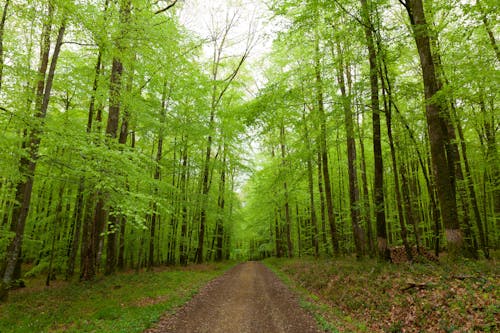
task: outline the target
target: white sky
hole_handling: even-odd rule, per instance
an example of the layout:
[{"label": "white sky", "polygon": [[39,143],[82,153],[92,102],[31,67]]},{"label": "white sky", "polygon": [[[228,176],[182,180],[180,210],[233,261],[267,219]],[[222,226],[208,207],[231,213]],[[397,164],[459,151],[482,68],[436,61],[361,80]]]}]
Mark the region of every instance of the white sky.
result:
[{"label": "white sky", "polygon": [[[251,88],[252,92],[256,92],[257,88],[263,85],[263,80],[262,73],[264,69],[262,58],[269,52],[275,35],[279,29],[279,25],[272,18],[272,13],[268,10],[264,0],[183,0],[178,13],[181,23],[189,29],[197,34],[202,38],[208,38],[210,35],[210,29],[223,27],[227,17],[236,14],[238,20],[229,37],[232,44],[231,48],[227,49],[227,54],[238,57],[243,54],[249,34],[254,34],[254,43],[249,57],[245,66],[251,70],[254,74],[256,87]],[[207,44],[204,52],[208,59],[212,56],[212,52],[211,46]]]}]

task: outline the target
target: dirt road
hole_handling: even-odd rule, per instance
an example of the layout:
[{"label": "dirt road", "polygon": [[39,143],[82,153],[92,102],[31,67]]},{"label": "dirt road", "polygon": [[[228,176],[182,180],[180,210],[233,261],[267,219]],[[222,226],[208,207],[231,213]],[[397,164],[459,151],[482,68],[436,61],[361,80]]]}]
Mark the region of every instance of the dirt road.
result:
[{"label": "dirt road", "polygon": [[218,333],[306,333],[321,332],[313,318],[303,309],[299,306],[297,297],[266,267],[262,264],[257,262],[249,262],[238,265],[220,277],[212,281],[174,315],[165,316],[155,327],[146,331],[145,333],[174,332],[199,333],[203,332]]}]

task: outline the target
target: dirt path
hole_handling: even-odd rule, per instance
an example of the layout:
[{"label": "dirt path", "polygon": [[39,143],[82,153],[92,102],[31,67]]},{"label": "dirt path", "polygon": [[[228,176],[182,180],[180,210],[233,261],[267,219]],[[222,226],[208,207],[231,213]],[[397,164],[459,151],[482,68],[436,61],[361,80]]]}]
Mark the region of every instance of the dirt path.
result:
[{"label": "dirt path", "polygon": [[174,315],[167,315],[153,328],[144,333],[177,332],[194,333],[198,332],[253,333],[306,333],[321,332],[313,318],[303,309],[299,306],[297,297],[279,280],[277,276],[261,263],[255,262],[249,262],[238,265],[220,277],[212,281]]}]

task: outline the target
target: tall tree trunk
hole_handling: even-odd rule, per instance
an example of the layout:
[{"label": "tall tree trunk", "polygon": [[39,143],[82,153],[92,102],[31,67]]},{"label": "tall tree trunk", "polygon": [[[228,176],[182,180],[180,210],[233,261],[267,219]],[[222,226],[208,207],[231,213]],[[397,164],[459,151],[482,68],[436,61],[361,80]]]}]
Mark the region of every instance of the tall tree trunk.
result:
[{"label": "tall tree trunk", "polygon": [[365,30],[366,43],[368,51],[370,74],[371,100],[373,135],[374,167],[374,203],[377,231],[377,236],[379,257],[383,259],[389,259],[388,252],[387,235],[384,201],[383,177],[384,173],[381,140],[380,113],[379,102],[378,74],[377,57],[373,35],[373,25],[371,21],[371,13],[366,0],[361,0]]},{"label": "tall tree trunk", "polygon": [[463,239],[459,224],[456,201],[455,174],[450,170],[450,166],[454,166],[455,162],[452,155],[448,153],[447,148],[450,142],[446,121],[450,119],[446,108],[437,101],[434,97],[441,89],[437,75],[434,60],[432,55],[429,31],[425,16],[422,0],[407,0],[405,4],[410,20],[421,63],[424,88],[424,93],[426,101],[426,113],[431,151],[433,171],[434,171],[442,220],[445,227],[445,232],[449,250],[452,256],[462,253]]},{"label": "tall tree trunk", "polygon": [[413,261],[413,257],[411,249],[407,237],[407,229],[405,223],[403,208],[402,198],[400,189],[399,178],[399,174],[397,162],[396,152],[393,135],[392,128],[392,105],[388,101],[383,72],[381,68],[380,70],[381,82],[382,86],[384,109],[385,113],[387,130],[389,142],[391,156],[392,166],[392,171],[394,178],[394,188],[395,192],[397,209],[398,213],[398,218],[401,230],[401,236],[408,260],[411,262]]},{"label": "tall tree trunk", "polygon": [[[364,254],[364,235],[363,230],[360,225],[360,199],[358,183],[356,163],[357,161],[353,117],[351,107],[351,96],[347,94],[346,86],[344,76],[347,75],[350,84],[350,75],[348,65],[344,65],[343,52],[341,49],[340,44],[337,44],[338,56],[339,62],[337,79],[341,92],[342,100],[342,104],[344,112],[344,121],[346,129],[346,140],[348,156],[349,197],[350,203],[350,214],[356,250],[356,257],[361,258]],[[346,73],[344,74],[344,66]]]},{"label": "tall tree trunk", "polygon": [[[106,134],[109,140],[116,139],[118,130],[120,109],[121,105],[121,82],[123,70],[123,65],[121,59],[114,57],[112,65],[110,87],[108,121],[107,119]],[[116,243],[117,221],[117,217],[113,210],[115,210],[111,207],[109,212],[105,210],[105,200],[100,205],[96,206],[103,210],[102,212],[96,212],[96,216],[107,216],[108,220],[104,220],[105,228],[107,223],[107,241],[105,275],[109,275],[114,273],[116,268]],[[129,125],[125,124],[126,128]]]},{"label": "tall tree trunk", "polygon": [[[120,5],[120,22],[122,25],[122,35],[119,39],[115,41],[118,54],[113,57],[109,92],[109,107],[107,124],[105,133],[109,141],[116,139],[118,130],[121,107],[122,91],[123,59],[123,52],[125,48],[121,39],[125,37],[126,33],[126,25],[129,21],[131,10],[131,0],[124,0]],[[108,216],[107,221],[106,265],[105,270],[106,275],[112,274],[116,271],[117,247],[117,233],[119,232],[118,219],[118,215],[114,212],[114,208],[110,206],[109,211],[103,212]],[[128,111],[126,110],[123,116],[122,123],[120,129],[118,142],[122,145],[126,144],[128,133]],[[130,80],[132,80],[134,70],[130,70]],[[104,204],[101,209],[106,209]]]},{"label": "tall tree trunk", "polygon": [[45,79],[47,69],[49,61],[50,41],[50,37],[54,7],[49,2],[49,14],[42,31],[42,41],[40,59],[40,66],[38,72],[38,81],[35,108],[35,117],[40,120],[40,125],[31,129],[27,146],[29,158],[23,157],[20,162],[20,172],[25,175],[24,180],[20,181],[16,188],[16,203],[13,210],[12,221],[13,230],[15,235],[9,244],[7,249],[2,280],[3,286],[0,286],[0,299],[7,296],[6,290],[11,283],[21,250],[26,222],[29,211],[39,148],[43,131],[43,126],[49,103],[54,76],[66,26],[66,20],[64,17],[59,29],[49,70],[46,80]]},{"label": "tall tree trunk", "polygon": [[317,161],[318,169],[317,167],[318,181],[318,188],[320,203],[321,228],[322,243],[326,253],[329,254],[329,245],[327,240],[326,223],[326,207],[324,193],[323,179],[322,166],[322,162],[320,149],[318,143],[317,156]]},{"label": "tall tree trunk", "polygon": [[[441,224],[439,211],[436,200],[435,187],[429,175],[427,171],[426,165],[431,165],[428,163],[424,163],[424,159],[420,150],[418,147],[418,143],[408,123],[403,116],[400,111],[392,96],[392,87],[384,55],[382,54],[381,60],[383,69],[382,70],[384,78],[385,84],[384,84],[390,104],[391,104],[398,115],[414,145],[415,150],[417,154],[418,160],[422,170],[429,196],[431,208],[430,216],[434,224],[434,233],[435,231],[434,240],[434,248],[436,257],[438,257],[439,253],[440,244],[439,244]],[[377,40],[380,41],[380,36],[379,36]]]},{"label": "tall tree trunk", "polygon": [[187,241],[188,229],[187,194],[187,179],[188,157],[188,153],[187,138],[186,136],[184,146],[182,152],[182,162],[180,182],[180,191],[182,211],[181,216],[181,224],[180,243],[179,247],[180,259],[180,264],[184,266],[187,265],[188,259],[188,250]]},{"label": "tall tree trunk", "polygon": [[320,130],[319,143],[321,160],[322,174],[324,182],[324,192],[327,211],[327,216],[330,227],[330,234],[334,255],[339,255],[339,243],[336,223],[333,204],[333,200],[330,177],[328,158],[328,152],[326,128],[326,117],[324,107],[323,85],[321,73],[321,62],[319,44],[319,37],[316,33],[315,48],[315,81],[317,109]]},{"label": "tall tree trunk", "polygon": [[[202,190],[201,206],[199,231],[198,238],[198,245],[196,255],[196,260],[198,264],[203,263],[203,256],[204,240],[206,224],[206,213],[208,198],[208,194],[210,189],[209,176],[210,170],[211,152],[213,139],[212,134],[208,134],[207,144],[204,163],[203,167]],[[209,132],[212,133],[214,127],[214,123],[215,109],[212,109],[210,116],[209,127]]]},{"label": "tall tree trunk", "polygon": [[363,201],[363,218],[365,222],[367,232],[367,236],[369,252],[371,258],[374,254],[375,250],[374,242],[370,204],[366,166],[365,150],[363,132],[362,127],[357,120],[359,136],[359,143],[361,154],[361,170]]},{"label": "tall tree trunk", "polygon": [[471,170],[467,153],[466,143],[461,125],[460,120],[455,112],[454,116],[455,118],[460,140],[460,144],[462,156],[464,162],[465,172],[465,179],[467,186],[476,224],[479,234],[479,238],[481,247],[486,258],[489,258],[489,250],[487,244],[480,211],[475,188],[474,180],[472,176]]},{"label": "tall tree trunk", "polygon": [[282,122],[280,129],[280,140],[282,172],[283,180],[284,199],[285,221],[285,229],[287,240],[287,254],[289,258],[293,257],[293,253],[291,235],[291,221],[289,200],[288,185],[286,180],[287,170],[286,156],[285,135],[285,128]]},{"label": "tall tree trunk", "polygon": [[220,262],[223,258],[224,234],[224,224],[225,220],[224,216],[225,212],[225,205],[226,197],[225,199],[226,185],[226,162],[227,164],[226,150],[227,148],[224,142],[223,151],[222,168],[220,178],[219,188],[218,203],[218,216],[216,222],[216,228],[215,232],[216,244],[215,260]]},{"label": "tall tree trunk", "polygon": [[[154,251],[155,235],[156,223],[159,218],[158,209],[159,208],[156,202],[156,198],[154,198],[152,210],[153,210],[151,218],[150,234],[149,247],[148,264],[147,266],[148,270],[152,269],[154,262]],[[160,162],[162,158],[163,142],[163,136],[161,132],[158,139],[157,153],[156,156],[156,164],[154,176],[154,180],[159,183],[161,173],[160,172]],[[155,187],[155,194],[158,194],[158,189]]]},{"label": "tall tree trunk", "polygon": [[319,237],[314,195],[314,190],[313,169],[312,160],[314,153],[313,153],[309,136],[309,130],[304,112],[302,116],[304,127],[304,132],[307,149],[309,156],[307,156],[307,169],[308,179],[309,201],[309,206],[310,218],[312,229],[312,243],[314,250],[314,256],[319,258],[319,242],[318,237]]}]

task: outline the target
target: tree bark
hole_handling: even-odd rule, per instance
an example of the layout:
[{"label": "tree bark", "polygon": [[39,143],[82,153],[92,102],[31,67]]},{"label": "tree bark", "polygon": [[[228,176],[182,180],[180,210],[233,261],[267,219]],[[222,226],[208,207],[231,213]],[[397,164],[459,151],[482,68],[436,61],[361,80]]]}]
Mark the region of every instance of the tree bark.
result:
[{"label": "tree bark", "polygon": [[371,21],[371,14],[366,0],[361,0],[364,24],[366,43],[368,50],[368,56],[370,72],[371,102],[373,137],[374,165],[374,205],[376,220],[378,250],[380,259],[389,259],[388,250],[385,212],[384,201],[383,176],[384,176],[381,140],[380,114],[379,101],[378,75],[377,56],[373,35],[373,25]]},{"label": "tree bark", "polygon": [[450,142],[446,123],[449,118],[448,110],[436,100],[435,96],[441,89],[437,75],[431,48],[430,37],[422,0],[407,0],[404,4],[408,12],[416,43],[422,69],[422,73],[426,103],[426,114],[434,175],[436,184],[442,220],[445,227],[445,232],[449,251],[452,256],[461,254],[463,243],[463,238],[459,223],[457,210],[455,182],[455,174],[450,170],[450,166],[455,165],[452,155],[448,153],[447,148]]}]

